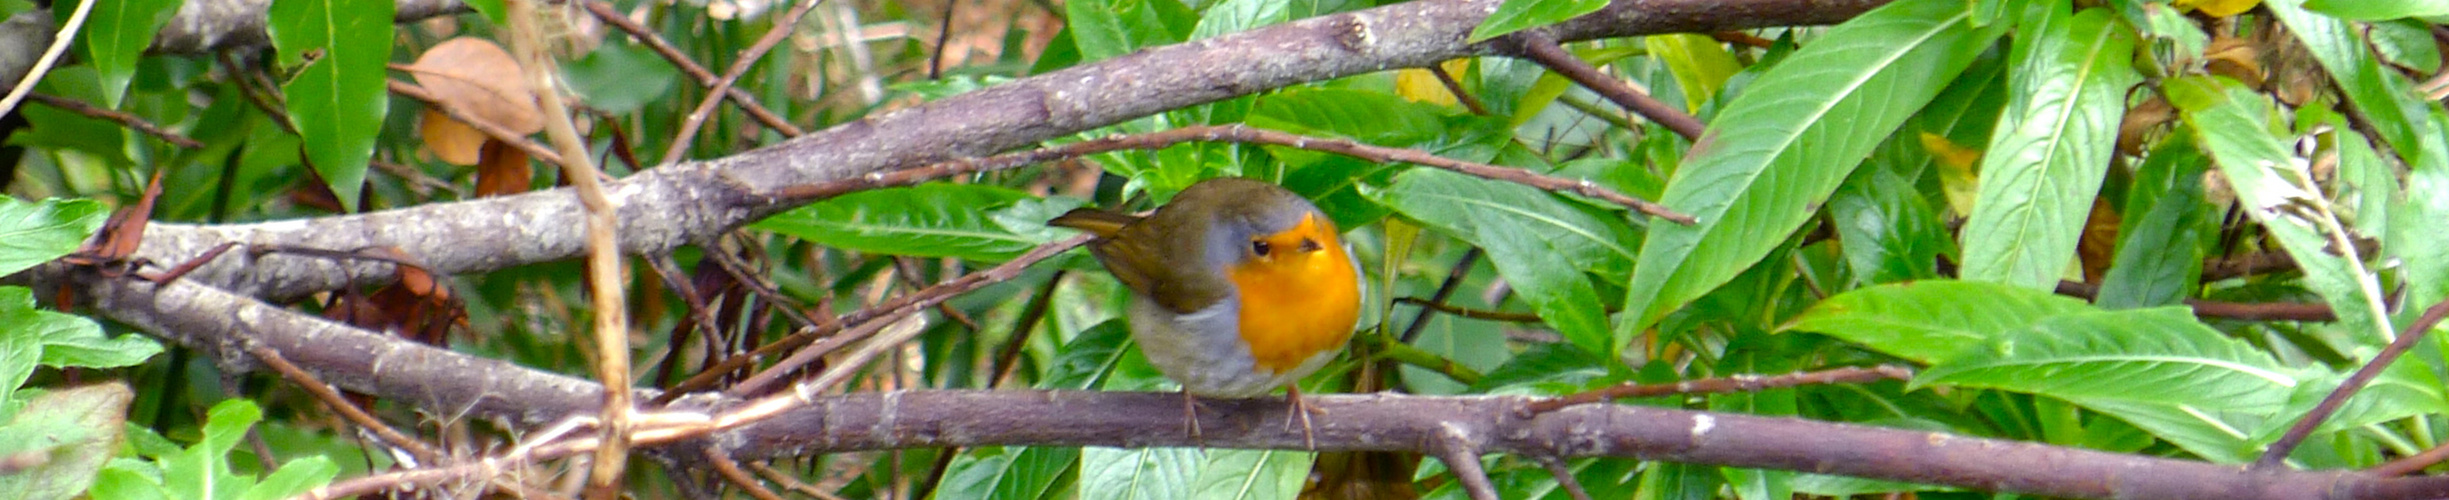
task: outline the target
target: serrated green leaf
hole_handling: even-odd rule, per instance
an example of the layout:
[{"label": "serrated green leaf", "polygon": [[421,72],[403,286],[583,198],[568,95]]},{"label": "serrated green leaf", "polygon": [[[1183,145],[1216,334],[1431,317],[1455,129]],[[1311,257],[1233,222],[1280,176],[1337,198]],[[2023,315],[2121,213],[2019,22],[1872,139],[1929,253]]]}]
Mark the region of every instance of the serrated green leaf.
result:
[{"label": "serrated green leaf", "polygon": [[[387,0],[286,0],[272,3],[267,28],[284,66],[301,67],[293,78],[281,85],[291,120],[304,140],[306,157],[346,209],[358,206],[360,188],[387,110],[385,69],[392,45],[395,3]],[[306,56],[311,52],[320,56],[309,62]]]},{"label": "serrated green leaf", "polygon": [[84,317],[49,311],[39,311],[32,323],[24,326],[43,342],[42,365],[58,367],[114,368],[136,365],[164,351],[159,342],[139,334],[124,334],[114,338],[106,338],[99,325]]},{"label": "serrated green leaf", "polygon": [[2370,23],[2368,33],[2375,54],[2387,63],[2408,68],[2423,74],[2433,74],[2440,70],[2442,62],[2442,53],[2432,37],[2427,23],[2413,19]]},{"label": "serrated green leaf", "polygon": [[2041,290],[2051,290],[2076,255],[2076,246],[2110,161],[2128,89],[2141,79],[2131,66],[2133,39],[2107,9],[2089,9],[2069,17],[2062,3],[2037,2],[2022,24],[2026,30],[2008,59],[2016,69],[2011,78],[2011,100],[1983,157],[1978,200],[1963,229],[1964,261],[1960,274],[1964,279],[2006,283]]},{"label": "serrated green leaf", "polygon": [[90,200],[70,200],[50,199],[29,203],[10,197],[0,197],[0,276],[5,276],[60,257],[74,251],[104,223],[107,215],[100,205]]},{"label": "serrated green leaf", "polygon": [[[2342,19],[2368,21],[2399,19],[2412,17],[2449,15],[2449,0],[2305,0],[2302,8]],[[2275,3],[2281,0],[2269,0],[2264,3]]]},{"label": "serrated green leaf", "polygon": [[1632,229],[1619,217],[1560,199],[1551,194],[1521,185],[1478,179],[1440,170],[1418,169],[1399,175],[1395,183],[1378,196],[1380,201],[1428,227],[1469,242],[1486,250],[1488,259],[1535,311],[1570,342],[1594,352],[1612,352],[1605,328],[1606,313],[1587,272],[1596,273],[1603,279],[1620,280],[1631,260]]},{"label": "serrated green leaf", "polygon": [[2200,180],[2209,162],[2182,131],[2153,152],[2137,172],[2135,181],[2129,189],[2117,249],[2094,304],[2105,309],[2127,309],[2180,304],[2199,281],[2202,261],[2205,255],[2204,237],[2212,228]]},{"label": "serrated green leaf", "polygon": [[803,238],[826,246],[869,253],[933,257],[954,257],[983,262],[1007,261],[1043,243],[1071,235],[1071,231],[1045,228],[1044,222],[1077,205],[1076,201],[1060,199],[1042,200],[1012,188],[975,184],[930,183],[913,186],[871,190],[842,195],[785,212],[755,223],[752,227]]},{"label": "serrated green leaf", "polygon": [[1522,30],[1556,23],[1596,11],[1607,4],[1606,0],[1505,0],[1468,35],[1467,42],[1476,43]]},{"label": "serrated green leaf", "polygon": [[1992,283],[1934,280],[1867,287],[1829,297],[1781,327],[1778,331],[1807,331],[1821,333],[1920,363],[1944,363],[1961,350],[2027,324],[2093,310],[2079,300],[2043,292]]},{"label": "serrated green leaf", "polygon": [[2306,274],[2306,286],[2322,295],[2345,327],[2366,342],[2377,345],[2395,336],[2388,328],[2379,285],[2355,258],[2352,250],[2338,251],[2331,238],[2346,238],[2343,223],[2335,219],[2307,170],[2307,161],[2294,155],[2267,125],[2273,112],[2268,98],[2229,80],[2194,77],[2170,81],[2165,88],[2204,149],[2216,162],[2237,195],[2240,209],[2273,235]]},{"label": "serrated green leaf", "polygon": [[119,108],[126,89],[136,70],[137,63],[163,25],[175,14],[182,2],[178,0],[104,0],[92,7],[80,46],[98,73],[103,107],[115,109]]},{"label": "serrated green leaf", "polygon": [[1696,225],[1655,224],[1645,241],[1625,299],[1626,315],[1616,323],[1612,342],[1620,347],[1669,312],[1714,289],[1767,255],[1799,227],[1886,135],[1935,96],[2004,30],[1972,28],[1962,2],[1946,0],[1905,0],[1886,5],[1840,25],[1792,57],[1810,64],[1783,64],[1769,71],[1727,105],[1669,184],[1661,203],[1699,219]]}]

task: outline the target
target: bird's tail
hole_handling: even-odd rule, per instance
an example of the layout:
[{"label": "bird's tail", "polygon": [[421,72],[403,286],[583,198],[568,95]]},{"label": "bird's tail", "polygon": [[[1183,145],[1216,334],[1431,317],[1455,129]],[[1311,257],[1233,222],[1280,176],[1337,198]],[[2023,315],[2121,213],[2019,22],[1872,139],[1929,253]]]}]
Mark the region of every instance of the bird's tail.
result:
[{"label": "bird's tail", "polygon": [[1046,225],[1082,230],[1101,237],[1111,237],[1120,231],[1125,225],[1141,220],[1139,216],[1092,208],[1077,208],[1048,221]]}]

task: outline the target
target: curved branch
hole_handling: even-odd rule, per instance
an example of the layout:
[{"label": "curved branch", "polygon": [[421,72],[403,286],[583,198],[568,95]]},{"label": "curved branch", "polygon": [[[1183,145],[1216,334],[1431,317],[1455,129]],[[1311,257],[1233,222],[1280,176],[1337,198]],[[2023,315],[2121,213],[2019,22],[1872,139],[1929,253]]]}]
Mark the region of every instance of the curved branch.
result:
[{"label": "curved branch", "polygon": [[[653,254],[696,241],[812,200],[778,200],[769,193],[1023,147],[1160,112],[1302,83],[1491,53],[1490,44],[1464,44],[1465,35],[1499,0],[1426,0],[1309,19],[1246,32],[1153,49],[1041,75],[846,124],[733,157],[661,167],[609,185],[620,206],[622,242],[629,253]],[[318,219],[212,226],[154,223],[139,256],[160,262],[178,262],[224,241],[325,248],[396,247],[445,273],[459,274],[576,257],[585,247],[580,225],[538,222],[578,220],[583,215],[569,190],[557,190]],[[1883,0],[1625,0],[1551,30],[1561,40],[1836,22],[1864,11]],[[288,297],[388,279],[380,266],[272,256],[259,259],[221,259],[189,277],[254,297]],[[56,279],[61,271],[53,265],[35,280]]]}]

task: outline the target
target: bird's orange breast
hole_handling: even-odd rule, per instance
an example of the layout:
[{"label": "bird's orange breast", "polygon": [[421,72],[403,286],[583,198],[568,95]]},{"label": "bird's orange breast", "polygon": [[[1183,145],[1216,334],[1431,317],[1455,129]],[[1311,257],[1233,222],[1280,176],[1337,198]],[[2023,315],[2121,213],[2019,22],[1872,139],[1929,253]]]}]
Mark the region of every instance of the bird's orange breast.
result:
[{"label": "bird's orange breast", "polygon": [[1295,228],[1260,239],[1277,251],[1231,267],[1227,272],[1241,299],[1238,322],[1240,336],[1250,348],[1258,369],[1281,373],[1293,369],[1320,352],[1342,348],[1349,339],[1361,308],[1358,271],[1336,235],[1331,222],[1319,221],[1314,214],[1306,216]]}]

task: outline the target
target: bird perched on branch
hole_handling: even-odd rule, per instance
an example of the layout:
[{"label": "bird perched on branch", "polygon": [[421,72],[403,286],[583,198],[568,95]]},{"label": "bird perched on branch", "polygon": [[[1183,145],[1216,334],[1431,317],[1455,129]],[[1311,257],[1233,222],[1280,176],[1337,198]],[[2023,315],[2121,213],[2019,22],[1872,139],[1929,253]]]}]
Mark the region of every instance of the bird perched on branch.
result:
[{"label": "bird perched on branch", "polygon": [[1342,243],[1334,223],[1311,202],[1279,186],[1247,179],[1219,178],[1196,183],[1146,217],[1088,208],[1077,209],[1049,221],[1049,225],[1082,230],[1099,236],[1089,250],[1134,296],[1128,311],[1132,336],[1153,366],[1182,385],[1192,434],[1199,433],[1192,397],[1252,398],[1286,386],[1293,417],[1299,418],[1306,442],[1315,445],[1309,414],[1293,384],[1334,358],[1348,342],[1360,312],[1361,286],[1357,263]]}]

